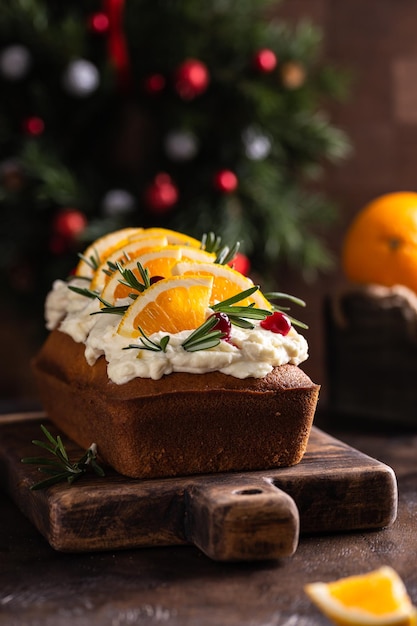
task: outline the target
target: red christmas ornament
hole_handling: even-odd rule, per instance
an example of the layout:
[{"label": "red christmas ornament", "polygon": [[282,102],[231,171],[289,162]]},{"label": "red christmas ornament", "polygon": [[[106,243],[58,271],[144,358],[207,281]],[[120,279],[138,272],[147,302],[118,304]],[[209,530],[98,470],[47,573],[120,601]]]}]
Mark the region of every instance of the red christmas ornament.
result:
[{"label": "red christmas ornament", "polygon": [[231,267],[240,273],[246,276],[248,275],[251,267],[250,261],[247,256],[241,253],[237,253],[235,257],[228,263]]},{"label": "red christmas ornament", "polygon": [[221,192],[226,194],[234,192],[237,188],[238,184],[238,180],[236,175],[230,170],[225,169],[220,171],[215,175],[214,180],[214,184],[217,190]]},{"label": "red christmas ornament", "polygon": [[159,173],[145,191],[145,201],[149,208],[155,213],[164,213],[170,210],[177,202],[179,195],[177,188],[168,174],[164,173]]},{"label": "red christmas ornament", "polygon": [[109,21],[107,43],[110,60],[115,69],[119,84],[120,90],[127,92],[131,89],[132,83],[132,72],[130,58],[125,31],[124,24],[125,0],[104,0],[103,6]]},{"label": "red christmas ornament", "polygon": [[163,91],[166,85],[166,81],[165,77],[161,74],[155,73],[145,78],[144,83],[144,87],[146,92],[152,95],[156,95]]},{"label": "red christmas ornament", "polygon": [[208,86],[210,79],[208,70],[205,64],[196,59],[186,59],[177,69],[175,75],[175,88],[179,96],[185,100],[191,100],[205,92]]},{"label": "red christmas ornament", "polygon": [[262,73],[268,73],[272,72],[275,68],[277,64],[277,58],[275,54],[272,50],[268,49],[260,49],[255,55],[253,60],[254,66],[256,70]]},{"label": "red christmas ornament", "polygon": [[60,211],[54,218],[52,225],[53,234],[68,241],[74,240],[85,228],[87,224],[87,220],[84,214],[80,210],[69,208]]},{"label": "red christmas ornament", "polygon": [[90,16],[89,21],[89,27],[91,31],[97,34],[103,34],[107,32],[109,28],[110,23],[109,18],[105,13],[101,12],[97,12]]},{"label": "red christmas ornament", "polygon": [[45,126],[44,122],[41,117],[36,116],[32,116],[27,118],[23,121],[23,129],[25,133],[31,136],[38,136],[42,134],[44,130]]}]

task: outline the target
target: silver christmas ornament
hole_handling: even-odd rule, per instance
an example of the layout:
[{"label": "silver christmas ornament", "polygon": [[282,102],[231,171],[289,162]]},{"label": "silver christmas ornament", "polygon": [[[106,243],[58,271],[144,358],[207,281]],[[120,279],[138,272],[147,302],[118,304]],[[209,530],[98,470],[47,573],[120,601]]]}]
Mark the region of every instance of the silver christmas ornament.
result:
[{"label": "silver christmas ornament", "polygon": [[133,195],[127,191],[122,189],[113,189],[106,193],[102,200],[101,206],[103,214],[109,217],[118,217],[132,212],[135,208],[135,199]]},{"label": "silver christmas ornament", "polygon": [[195,157],[198,151],[198,142],[194,134],[188,131],[172,131],[166,136],[164,145],[167,156],[174,161],[188,161]]},{"label": "silver christmas ornament", "polygon": [[252,160],[262,160],[268,157],[271,150],[271,141],[268,136],[252,128],[248,128],[243,134],[243,141],[245,148],[245,152],[247,157]]},{"label": "silver christmas ornament", "polygon": [[91,95],[98,87],[100,80],[99,72],[96,66],[88,60],[82,59],[78,59],[71,62],[67,67],[62,78],[63,85],[66,91],[70,94],[79,97],[85,97]]},{"label": "silver christmas ornament", "polygon": [[32,60],[29,50],[24,46],[16,44],[17,45],[12,45],[5,48],[0,52],[0,74],[8,80],[17,81],[25,77],[29,70]]}]

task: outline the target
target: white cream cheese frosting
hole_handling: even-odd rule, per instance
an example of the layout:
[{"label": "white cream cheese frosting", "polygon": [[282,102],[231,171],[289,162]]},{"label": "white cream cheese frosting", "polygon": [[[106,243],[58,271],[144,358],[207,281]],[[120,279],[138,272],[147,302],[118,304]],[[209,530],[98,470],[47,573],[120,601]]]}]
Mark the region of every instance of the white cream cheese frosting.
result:
[{"label": "white cream cheese frosting", "polygon": [[[185,351],[181,344],[193,331],[184,331],[171,335],[165,352],[161,351],[156,352],[137,348],[128,348],[129,344],[141,345],[139,339],[128,339],[118,334],[117,330],[121,317],[115,314],[101,313],[99,299],[89,299],[70,290],[67,282],[56,280],[46,300],[45,312],[47,329],[52,330],[56,328],[72,337],[74,341],[85,344],[85,356],[88,363],[92,366],[99,357],[104,356],[107,362],[108,377],[116,384],[123,384],[137,377],[157,379],[173,372],[183,372],[200,374],[217,371],[243,379],[249,377],[261,378],[267,375],[274,367],[286,364],[298,365],[308,358],[308,345],[306,339],[292,327],[286,336],[263,329],[256,321],[253,329],[243,329],[232,325],[230,341],[222,341],[213,348],[191,352]],[[160,332],[151,335],[150,339],[157,342],[168,333]],[[75,279],[70,284],[85,288],[85,280]],[[118,301],[117,305],[130,304],[131,300]]]}]

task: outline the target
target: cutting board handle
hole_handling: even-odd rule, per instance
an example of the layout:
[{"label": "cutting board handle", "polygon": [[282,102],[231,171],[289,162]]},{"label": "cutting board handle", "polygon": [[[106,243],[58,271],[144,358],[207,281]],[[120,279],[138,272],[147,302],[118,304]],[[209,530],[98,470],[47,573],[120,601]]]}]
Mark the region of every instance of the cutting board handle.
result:
[{"label": "cutting board handle", "polygon": [[246,480],[237,475],[236,480],[224,485],[208,482],[204,485],[195,485],[186,491],[186,538],[211,558],[220,561],[233,561],[275,559],[293,555],[297,547],[299,535],[299,515],[297,507],[293,499],[269,480],[265,478]]}]

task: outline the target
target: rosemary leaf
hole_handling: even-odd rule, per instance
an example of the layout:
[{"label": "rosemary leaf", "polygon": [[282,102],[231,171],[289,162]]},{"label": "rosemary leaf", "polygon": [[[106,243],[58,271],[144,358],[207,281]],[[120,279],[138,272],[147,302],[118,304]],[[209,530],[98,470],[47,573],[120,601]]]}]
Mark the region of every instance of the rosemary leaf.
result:
[{"label": "rosemary leaf", "polygon": [[253,324],[247,320],[241,317],[230,317],[230,322],[235,326],[246,329],[253,329],[255,328],[254,324]]},{"label": "rosemary leaf", "polygon": [[45,442],[38,440],[32,440],[32,443],[37,446],[47,450],[48,451],[52,453],[56,452],[55,451],[56,444],[55,442],[52,446],[46,442]]},{"label": "rosemary leaf", "polygon": [[236,242],[231,248],[225,246],[218,251],[217,256],[214,263],[225,265],[234,259],[240,247],[240,242]]},{"label": "rosemary leaf", "polygon": [[271,301],[272,300],[280,299],[284,299],[288,300],[293,303],[298,305],[304,307],[306,306],[306,302],[303,300],[294,296],[285,293],[279,292],[269,292],[264,294],[267,300]]},{"label": "rosemary leaf", "polygon": [[44,457],[27,457],[23,459],[22,458],[21,462],[27,464],[41,464],[53,466],[57,468],[61,468],[61,465],[57,463],[54,459],[48,459]]},{"label": "rosemary leaf", "polygon": [[68,285],[68,289],[80,295],[93,299],[98,297],[98,292],[96,292],[87,288],[81,288],[76,286],[70,285]]},{"label": "rosemary leaf", "polygon": [[228,314],[229,318],[236,317],[243,317],[251,319],[261,320],[268,316],[272,314],[272,310],[260,309],[256,308],[252,306],[245,307],[233,306],[221,306],[215,310],[221,312]]},{"label": "rosemary leaf", "polygon": [[161,338],[160,342],[160,346],[161,346],[163,352],[166,352],[166,349],[170,339],[170,338],[168,335]]},{"label": "rosemary leaf", "polygon": [[78,253],[78,257],[86,263],[89,267],[95,271],[99,268],[100,262],[100,258],[98,253],[95,249],[94,252],[90,257],[87,257],[81,253]]},{"label": "rosemary leaf", "polygon": [[245,299],[254,293],[259,290],[259,286],[255,285],[254,286],[235,295],[210,307],[215,311],[219,311],[221,307],[225,306],[229,306]]},{"label": "rosemary leaf", "polygon": [[110,314],[124,315],[128,308],[128,305],[114,306],[108,304],[104,306],[104,307],[97,311],[90,313],[90,315],[94,315],[101,314],[105,313]]},{"label": "rosemary leaf", "polygon": [[68,480],[68,475],[65,471],[63,473],[55,475],[55,476],[44,480],[39,482],[34,485],[33,484],[30,488],[32,491],[44,489],[55,484]]},{"label": "rosemary leaf", "polygon": [[186,351],[191,352],[200,350],[204,350],[212,348],[218,345],[225,334],[218,331],[213,331],[213,332],[206,335],[206,336],[189,343],[183,345],[183,347]]},{"label": "rosemary leaf", "polygon": [[68,456],[62,441],[61,437],[58,435],[56,439],[57,443],[57,450],[68,463]]},{"label": "rosemary leaf", "polygon": [[[305,307],[306,305],[305,301],[301,299],[291,295],[285,293],[279,292],[271,292],[264,295],[269,300],[283,299],[291,302],[300,306]],[[284,312],[290,320],[292,324],[306,330],[309,326],[304,323],[291,316],[286,312],[290,310],[289,307],[273,304],[273,310],[275,311]]]}]

